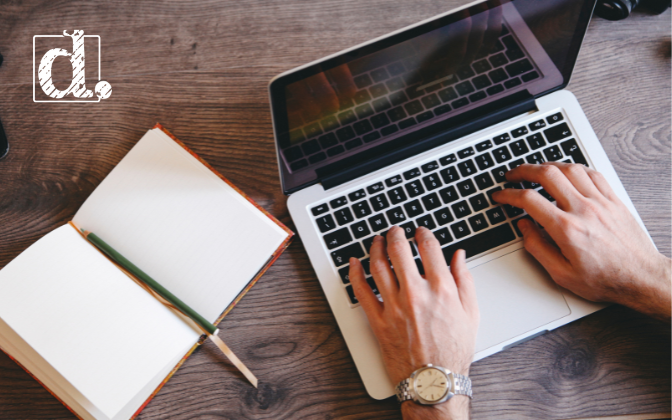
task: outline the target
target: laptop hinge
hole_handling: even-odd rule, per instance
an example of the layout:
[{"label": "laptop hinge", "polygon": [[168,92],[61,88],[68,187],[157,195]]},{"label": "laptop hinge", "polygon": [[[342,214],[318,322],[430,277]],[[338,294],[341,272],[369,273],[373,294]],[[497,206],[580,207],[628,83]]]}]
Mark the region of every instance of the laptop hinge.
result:
[{"label": "laptop hinge", "polygon": [[357,155],[318,169],[318,176],[324,189],[330,189],[390,165],[433,148],[489,127],[504,121],[531,111],[538,111],[534,97],[526,91],[522,91],[502,99],[417,131],[372,148]]}]

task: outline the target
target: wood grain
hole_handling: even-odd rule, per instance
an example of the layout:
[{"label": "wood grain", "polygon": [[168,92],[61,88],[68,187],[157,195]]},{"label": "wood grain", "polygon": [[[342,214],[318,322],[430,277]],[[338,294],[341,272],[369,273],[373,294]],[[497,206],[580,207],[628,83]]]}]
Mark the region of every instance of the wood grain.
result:
[{"label": "wood grain", "polygon": [[[278,73],[455,7],[460,1],[283,1],[63,1],[0,0],[0,51],[6,59],[0,70],[0,115],[12,147],[9,156],[0,163],[0,268],[53,228],[69,221],[85,199],[140,137],[158,121],[285,224],[292,226],[278,181],[266,87],[269,80]],[[208,344],[195,352],[142,413],[140,419],[368,419],[400,419],[397,405],[393,400],[375,401],[367,397],[299,238],[221,324],[223,338],[261,380],[256,391]],[[612,307],[474,364],[473,418],[559,419],[670,411],[670,328],[624,308]],[[659,17],[636,13],[625,21],[613,23],[597,19],[592,21],[569,88],[577,97],[660,251],[670,257],[671,184],[670,109],[670,11]],[[32,103],[32,36],[39,34],[56,34],[77,28],[102,37],[102,77],[113,85],[112,97],[96,105]],[[0,353],[0,419],[70,419],[75,417],[8,357]],[[56,67],[57,84],[67,80],[67,73]]]}]

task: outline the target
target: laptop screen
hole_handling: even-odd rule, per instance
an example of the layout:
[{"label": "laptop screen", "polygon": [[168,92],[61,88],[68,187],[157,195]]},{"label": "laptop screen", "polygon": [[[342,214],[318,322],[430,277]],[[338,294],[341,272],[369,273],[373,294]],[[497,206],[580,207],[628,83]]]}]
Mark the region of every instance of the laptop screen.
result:
[{"label": "laptop screen", "polygon": [[525,94],[537,97],[567,85],[596,0],[491,0],[435,18],[422,24],[328,58],[276,78],[270,87],[272,109],[280,170],[285,193],[290,193],[318,181],[326,166],[333,171],[341,161],[345,167],[356,156],[370,149],[384,150],[383,146],[400,137],[413,141],[408,135],[420,129],[474,110],[514,94]]}]

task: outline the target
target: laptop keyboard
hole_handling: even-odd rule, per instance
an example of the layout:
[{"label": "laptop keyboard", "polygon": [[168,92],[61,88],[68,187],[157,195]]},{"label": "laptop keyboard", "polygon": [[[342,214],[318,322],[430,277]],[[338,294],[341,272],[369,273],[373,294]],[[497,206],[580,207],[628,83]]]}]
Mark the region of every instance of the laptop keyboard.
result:
[{"label": "laptop keyboard", "polygon": [[522,236],[516,225],[517,220],[527,216],[523,210],[509,205],[499,205],[492,200],[492,193],[504,188],[535,189],[550,201],[555,201],[540,185],[528,182],[518,183],[507,182],[504,176],[507,171],[525,163],[537,164],[549,161],[575,162],[589,166],[563,115],[559,112],[534,120],[490,138],[408,169],[386,179],[357,189],[311,208],[311,212],[344,286],[345,294],[353,306],[358,303],[350,284],[349,273],[349,260],[352,256],[361,260],[370,286],[381,299],[369,269],[369,249],[375,235],[385,235],[391,226],[397,225],[404,229],[420,272],[425,273],[414,239],[415,229],[420,226],[431,229],[441,245],[446,261],[450,262],[454,251],[465,248],[467,259],[519,240]]},{"label": "laptop keyboard", "polygon": [[339,114],[306,125],[290,133],[290,141],[282,146],[284,157],[292,171],[303,169],[350,150],[355,149],[402,130],[445,114],[539,78],[539,73],[514,37],[504,25],[502,32],[492,51],[479,57],[456,73],[437,82],[422,85],[415,71],[408,71],[418,67],[417,57],[411,57],[359,74],[353,75],[355,84],[359,90],[352,101],[342,104]]}]

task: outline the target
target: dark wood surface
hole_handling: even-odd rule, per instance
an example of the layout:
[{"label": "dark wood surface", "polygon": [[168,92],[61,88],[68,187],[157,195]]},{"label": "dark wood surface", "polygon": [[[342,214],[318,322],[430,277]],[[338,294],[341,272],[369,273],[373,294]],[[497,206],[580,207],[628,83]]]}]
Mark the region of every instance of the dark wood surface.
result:
[{"label": "dark wood surface", "polygon": [[[281,221],[293,227],[279,186],[266,88],[268,81],[278,73],[455,7],[462,2],[421,0],[403,2],[338,0],[265,2],[257,1],[38,1],[0,0],[0,51],[6,59],[0,70],[0,116],[11,144],[11,154],[0,163],[0,268],[52,229],[70,220],[79,206],[139,138],[158,121]],[[366,394],[299,238],[221,324],[224,339],[261,379],[259,390],[254,390],[207,344],[191,357],[141,414],[140,419],[333,419],[400,419],[396,401],[374,401]],[[475,393],[473,418],[557,419],[633,413],[670,412],[670,327],[620,307],[612,307],[474,364],[472,372]],[[670,257],[671,184],[670,109],[670,11],[658,17],[639,12],[625,21],[613,23],[598,19],[592,21],[569,88],[577,97],[660,251]],[[98,104],[32,103],[32,36],[79,28],[102,37],[102,75],[113,87],[112,97]],[[5,355],[0,353],[0,419],[72,419],[73,415]],[[61,89],[70,84],[68,71],[57,65],[53,71]]]}]

